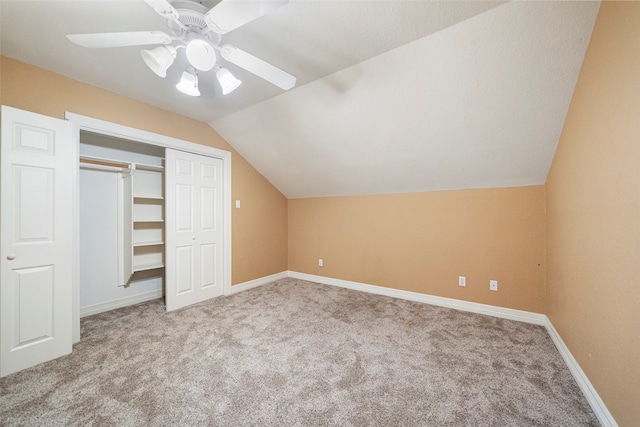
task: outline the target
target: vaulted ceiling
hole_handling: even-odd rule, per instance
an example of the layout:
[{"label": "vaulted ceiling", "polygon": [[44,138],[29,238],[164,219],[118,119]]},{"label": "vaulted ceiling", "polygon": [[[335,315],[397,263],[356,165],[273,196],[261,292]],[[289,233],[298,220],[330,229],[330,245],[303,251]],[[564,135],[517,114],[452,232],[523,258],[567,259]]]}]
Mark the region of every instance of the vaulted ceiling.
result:
[{"label": "vaulted ceiling", "polygon": [[[227,67],[243,81],[242,87],[224,97],[213,83],[213,72],[200,75],[202,97],[192,99],[173,88],[186,64],[180,55],[163,80],[151,72],[140,58],[140,48],[87,49],[71,44],[64,36],[71,33],[166,30],[166,22],[142,1],[49,1],[0,0],[1,54],[209,123],[288,198],[536,185],[544,183],[559,137],[600,3],[589,1],[509,2],[459,1],[331,1],[297,0],[225,35],[223,39],[297,76],[297,86],[286,92],[231,64]],[[211,8],[216,2],[204,1],[204,5]]]}]

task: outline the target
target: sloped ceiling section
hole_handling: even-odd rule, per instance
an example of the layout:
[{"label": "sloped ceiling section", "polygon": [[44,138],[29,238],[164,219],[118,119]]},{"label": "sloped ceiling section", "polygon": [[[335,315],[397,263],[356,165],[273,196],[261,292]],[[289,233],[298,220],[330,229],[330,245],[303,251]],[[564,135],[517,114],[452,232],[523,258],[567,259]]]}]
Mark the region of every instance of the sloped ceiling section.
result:
[{"label": "sloped ceiling section", "polygon": [[[153,74],[140,58],[141,46],[100,49],[85,49],[66,40],[65,34],[152,30],[167,31],[167,22],[142,0],[0,0],[1,22],[0,49],[4,55],[204,122],[208,122],[281,94],[282,90],[244,70],[219,58],[217,59],[244,83],[231,95],[223,96],[212,71],[199,73],[199,86],[202,96],[195,98],[183,95],[174,88],[188,63],[182,49],[164,79]],[[500,5],[502,1],[326,0],[293,0],[288,4],[225,35],[222,40],[245,50],[296,76],[298,86],[304,85]],[[210,8],[217,4],[218,0],[192,0]]]},{"label": "sloped ceiling section", "polygon": [[278,96],[211,122],[212,126],[288,198],[375,194],[479,188],[539,185],[544,183],[553,157],[599,7],[599,2],[510,2]]}]

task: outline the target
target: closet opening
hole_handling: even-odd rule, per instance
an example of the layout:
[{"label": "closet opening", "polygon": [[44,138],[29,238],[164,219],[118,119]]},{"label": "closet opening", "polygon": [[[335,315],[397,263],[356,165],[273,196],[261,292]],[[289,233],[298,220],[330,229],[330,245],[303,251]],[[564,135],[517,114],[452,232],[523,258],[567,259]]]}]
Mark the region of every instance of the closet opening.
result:
[{"label": "closet opening", "polygon": [[164,296],[165,277],[164,216],[164,174],[165,150],[161,147],[87,131],[80,131],[79,152],[79,293],[80,317],[86,316],[158,298]]},{"label": "closet opening", "polygon": [[68,112],[64,115],[72,128],[74,158],[72,204],[72,342],[80,342],[80,317],[164,296],[165,308],[170,311],[214,297],[231,294],[231,152],[224,150]]}]

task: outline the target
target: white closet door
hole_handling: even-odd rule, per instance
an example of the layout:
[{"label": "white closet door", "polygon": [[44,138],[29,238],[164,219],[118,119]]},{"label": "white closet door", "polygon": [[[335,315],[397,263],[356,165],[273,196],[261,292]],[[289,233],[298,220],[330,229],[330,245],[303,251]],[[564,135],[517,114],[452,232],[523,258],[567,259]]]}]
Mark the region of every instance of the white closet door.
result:
[{"label": "white closet door", "polygon": [[3,106],[2,111],[1,177],[0,253],[0,377],[70,353],[72,349],[72,216],[73,161],[72,125],[68,122]]},{"label": "white closet door", "polygon": [[223,197],[222,169],[223,162],[219,159],[173,150],[167,148],[165,165],[166,199],[166,264],[166,306],[169,311],[222,295],[223,261],[222,205]]}]

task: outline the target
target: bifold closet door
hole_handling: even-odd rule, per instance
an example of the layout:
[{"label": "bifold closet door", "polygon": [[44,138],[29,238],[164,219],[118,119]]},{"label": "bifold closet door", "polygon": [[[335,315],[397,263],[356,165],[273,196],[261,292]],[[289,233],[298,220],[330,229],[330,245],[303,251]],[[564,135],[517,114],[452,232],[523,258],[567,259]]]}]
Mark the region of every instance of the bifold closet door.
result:
[{"label": "bifold closet door", "polygon": [[4,376],[72,352],[72,230],[73,152],[72,125],[66,121],[2,106],[1,182],[1,203],[0,228],[1,232],[0,319],[0,376]]},{"label": "bifold closet door", "polygon": [[170,311],[211,298],[222,295],[223,259],[222,246],[222,199],[223,195],[222,174],[223,160],[170,149],[166,149],[165,170],[166,251],[165,268],[166,290],[165,294],[167,311]]}]

